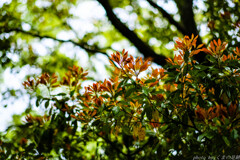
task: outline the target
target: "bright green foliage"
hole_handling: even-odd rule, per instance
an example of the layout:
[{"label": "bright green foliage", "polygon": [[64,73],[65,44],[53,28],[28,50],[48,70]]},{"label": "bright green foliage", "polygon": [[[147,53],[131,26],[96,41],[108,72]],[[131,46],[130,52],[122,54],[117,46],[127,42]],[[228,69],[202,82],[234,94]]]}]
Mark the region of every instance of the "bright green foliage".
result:
[{"label": "bright green foliage", "polygon": [[[236,30],[237,27],[239,29],[240,25],[239,18],[239,0],[235,0],[227,1],[223,0],[215,1],[208,0],[208,6],[207,10],[202,13],[207,15],[210,17],[209,18],[205,20],[207,21],[210,32],[214,39],[215,38],[219,38],[224,41],[229,41],[229,46],[231,46],[238,47],[239,39],[238,40],[239,35],[239,31],[240,30]],[[232,39],[231,40],[231,41],[228,40]]]},{"label": "bright green foliage", "polygon": [[[175,48],[179,53],[173,59],[169,58],[167,67],[152,69],[150,61],[139,58],[135,59],[124,50],[111,55],[110,60],[113,72],[111,78],[94,83],[84,88],[81,86],[88,74],[82,68],[74,66],[66,73],[62,80],[58,80],[56,75],[43,74],[39,77],[26,80],[23,84],[31,94],[37,94],[36,106],[45,105],[46,111],[44,116],[30,114],[26,115],[24,122],[9,128],[7,134],[2,136],[0,151],[3,159],[11,158],[42,159],[56,158],[81,159],[191,159],[195,156],[206,156],[233,155],[240,152],[239,143],[239,124],[240,114],[239,103],[240,77],[239,66],[240,53],[238,47],[232,53],[226,50],[227,43],[216,40],[211,42],[209,48],[205,48],[201,45],[196,45],[197,37],[190,37],[186,36],[182,39],[178,39],[175,44]],[[201,64],[192,58],[200,52],[204,52],[208,54],[205,62]]]},{"label": "bright green foliage", "polygon": [[[2,73],[9,68],[14,73],[21,71],[25,67],[39,69],[43,74],[39,77],[33,76],[31,71],[25,77],[37,77],[28,79],[24,84],[30,98],[29,105],[25,112],[20,115],[14,115],[12,125],[4,132],[0,132],[0,159],[128,159],[192,159],[194,155],[204,156],[213,155],[232,155],[240,152],[238,147],[239,141],[239,47],[239,41],[240,13],[239,0],[207,0],[203,1],[193,0],[165,0],[163,5],[163,1],[153,0],[8,0],[4,3],[0,2],[0,83],[5,78]],[[96,82],[91,86],[83,88],[91,77],[87,77],[86,72],[80,67],[83,59],[87,57],[88,69],[91,73],[96,67],[92,60],[100,55],[108,56],[117,49],[122,48],[129,50],[131,46],[136,48],[134,55],[142,54],[146,58],[152,58],[146,61],[140,58],[136,59],[124,52],[112,54],[109,69],[111,74],[109,79],[102,82]],[[1,94],[0,99],[1,105],[6,107],[14,97],[25,97],[25,92],[20,89],[10,88],[0,85]],[[171,49],[175,38],[190,35],[202,35],[196,39],[194,37],[177,40],[175,47],[179,53],[174,57]],[[88,3],[95,6],[87,10],[96,11],[100,16],[85,18],[89,15],[81,11],[88,7]],[[33,110],[35,106],[45,109],[43,114]],[[157,63],[164,68],[156,68]],[[203,42],[207,43],[203,46],[198,46]],[[165,58],[169,62],[165,67]],[[197,56],[208,54],[202,58]],[[151,60],[156,64],[151,66]],[[16,106],[20,108],[28,106]],[[219,39],[229,44],[223,43]]]}]

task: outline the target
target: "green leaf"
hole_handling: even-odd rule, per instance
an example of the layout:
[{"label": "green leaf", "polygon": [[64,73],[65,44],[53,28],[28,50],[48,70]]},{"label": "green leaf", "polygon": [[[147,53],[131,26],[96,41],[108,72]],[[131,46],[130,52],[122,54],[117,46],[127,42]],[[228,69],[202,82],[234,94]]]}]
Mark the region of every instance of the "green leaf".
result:
[{"label": "green leaf", "polygon": [[128,81],[125,79],[123,80],[119,83],[119,84],[117,88],[118,90],[120,87],[124,87],[126,82]]},{"label": "green leaf", "polygon": [[128,89],[125,95],[127,97],[128,97],[137,89],[133,88],[129,88],[131,89]]},{"label": "green leaf", "polygon": [[142,91],[147,97],[150,92],[150,89],[146,87],[142,87]]},{"label": "green leaf", "polygon": [[165,125],[159,128],[160,133],[161,132],[164,132],[168,127],[168,125]]},{"label": "green leaf", "polygon": [[230,143],[227,137],[223,136],[223,139],[227,146],[230,146]]},{"label": "green leaf", "polygon": [[178,82],[180,74],[181,74],[181,72],[177,74],[175,80],[176,84]]},{"label": "green leaf", "polygon": [[132,135],[128,126],[123,126],[123,132],[127,135]]},{"label": "green leaf", "polygon": [[208,54],[207,58],[212,64],[213,62],[213,64],[217,62],[215,58],[213,56],[209,56]]},{"label": "green leaf", "polygon": [[118,114],[119,110],[120,112],[120,107],[118,106],[116,106],[112,108],[112,110],[114,114],[114,115]]},{"label": "green leaf", "polygon": [[123,111],[119,111],[121,112],[117,112],[119,113],[114,116],[116,117],[114,118],[119,119],[125,115],[125,112]]},{"label": "green leaf", "polygon": [[146,133],[147,136],[151,136],[155,137],[156,136],[156,132],[152,130],[148,130],[147,128]]},{"label": "green leaf", "polygon": [[150,105],[146,105],[145,108],[146,114],[148,119],[151,120],[152,118],[152,111],[153,111],[151,106]]},{"label": "green leaf", "polygon": [[72,97],[74,95],[75,91],[75,89],[71,91],[70,92],[70,97]]},{"label": "green leaf", "polygon": [[42,101],[42,97],[37,97],[36,104],[37,108],[39,106]]},{"label": "green leaf", "polygon": [[105,98],[109,98],[110,97],[109,94],[102,94],[104,95],[100,95]]},{"label": "green leaf", "polygon": [[211,133],[207,132],[204,133],[198,136],[198,140],[200,141],[205,137],[209,138],[210,139],[214,137]]},{"label": "green leaf", "polygon": [[48,108],[49,104],[50,101],[48,99],[45,103],[45,108]]},{"label": "green leaf", "polygon": [[233,129],[231,133],[232,137],[235,139],[237,139],[239,137],[238,132],[236,129]]},{"label": "green leaf", "polygon": [[131,113],[131,109],[128,107],[122,106],[122,107],[126,112]]},{"label": "green leaf", "polygon": [[64,93],[59,93],[55,96],[66,96],[68,94]]},{"label": "green leaf", "polygon": [[145,81],[145,84],[155,82],[156,80],[154,77],[153,79],[149,79]]},{"label": "green leaf", "polygon": [[202,70],[201,71],[205,70],[209,68],[209,66],[199,65],[194,65],[194,68],[198,70]]}]

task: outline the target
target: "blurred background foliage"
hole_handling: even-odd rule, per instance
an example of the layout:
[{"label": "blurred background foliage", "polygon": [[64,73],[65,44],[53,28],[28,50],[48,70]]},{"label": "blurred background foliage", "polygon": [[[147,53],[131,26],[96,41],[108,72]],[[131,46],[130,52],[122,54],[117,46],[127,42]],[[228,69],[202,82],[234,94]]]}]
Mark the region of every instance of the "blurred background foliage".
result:
[{"label": "blurred background foliage", "polygon": [[[108,76],[109,70],[105,67],[108,63],[107,58],[113,51],[125,49],[135,56],[153,57],[156,65],[165,65],[165,58],[173,56],[173,52],[174,40],[178,37],[194,34],[200,36],[198,43],[204,42],[207,46],[212,39],[220,38],[223,41],[229,42],[228,47],[229,51],[233,47],[239,46],[240,36],[240,0],[220,0],[216,1],[210,0],[129,0],[7,0],[0,2],[0,93],[0,107],[16,107],[26,109],[24,113],[14,116],[12,124],[21,125],[22,117],[29,113],[40,114],[39,110],[35,111],[32,107],[36,105],[31,100],[33,97],[26,96],[26,92],[21,85],[22,81],[31,76],[38,75],[46,72],[50,74],[57,73],[61,78],[70,66],[77,65],[84,67],[95,74],[91,74],[89,80],[101,80]],[[42,129],[46,126],[39,126],[39,129],[34,132],[48,132],[50,131]],[[27,106],[22,103],[13,105],[16,99],[25,102]],[[9,133],[6,136],[14,141],[16,137]],[[14,134],[23,134],[21,129],[14,131]],[[73,143],[77,144],[81,142],[81,139],[76,139]],[[52,125],[47,123],[43,125]],[[67,134],[63,133],[63,137]]]},{"label": "blurred background foliage", "polygon": [[[65,71],[61,63],[68,67],[81,62],[77,59],[86,53],[90,56],[96,56],[96,53],[108,54],[123,47],[137,46],[125,34],[118,26],[124,25],[157,54],[163,55],[166,57],[172,56],[173,40],[184,35],[200,34],[200,40],[206,43],[215,38],[220,38],[224,41],[231,41],[229,47],[238,45],[239,39],[239,0],[201,1],[194,0],[180,1],[167,0],[163,1],[141,0],[123,1],[89,0],[40,0],[12,0],[1,3],[0,23],[1,27],[1,69],[2,73],[6,68],[12,68],[22,67],[28,65],[53,73],[55,69],[60,68]],[[106,9],[108,4],[117,18],[121,20],[118,25],[110,18]],[[83,13],[84,5],[86,11],[93,9],[98,17],[90,17],[87,12]],[[155,60],[156,63],[161,65],[161,61]],[[104,9],[106,10],[107,16],[104,16]],[[65,45],[71,46],[64,50]],[[141,53],[146,57],[147,53]],[[139,51],[133,49],[136,53]],[[140,50],[138,46],[136,49]]]}]

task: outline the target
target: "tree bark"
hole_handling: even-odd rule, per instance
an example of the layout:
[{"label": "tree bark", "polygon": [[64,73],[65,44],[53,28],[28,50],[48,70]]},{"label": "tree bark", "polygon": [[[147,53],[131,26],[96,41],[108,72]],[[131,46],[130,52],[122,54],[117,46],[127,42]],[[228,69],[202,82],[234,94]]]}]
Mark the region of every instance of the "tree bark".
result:
[{"label": "tree bark", "polygon": [[155,8],[161,13],[163,17],[167,19],[169,22],[170,23],[175,26],[178,30],[180,32],[184,35],[187,35],[187,32],[183,26],[178,22],[174,20],[172,16],[168,13],[161,7],[153,1],[151,0],[147,0],[147,1],[151,6]]},{"label": "tree bark", "polygon": [[[194,17],[193,8],[193,0],[185,0],[183,1],[175,0],[175,2],[178,8],[181,19],[181,22],[186,32],[185,35],[191,36],[193,33],[196,37],[196,35],[199,35]],[[202,44],[200,36],[198,39],[198,44]]]},{"label": "tree bark", "polygon": [[[197,30],[197,26],[194,18],[193,5],[193,0],[182,0],[184,1],[179,0],[175,0],[175,2],[178,8],[181,19],[181,22],[183,26],[186,31],[186,35],[190,36],[189,37],[193,34],[195,35],[193,36],[199,35],[199,31]],[[194,56],[194,57],[197,61],[201,63],[205,60],[206,56],[206,53],[204,52],[200,52],[200,53]],[[200,35],[197,40],[197,45],[202,44],[202,41]]]},{"label": "tree bark", "polygon": [[131,30],[123,23],[120,20],[115,14],[113,11],[113,10],[110,5],[108,0],[97,0],[104,8],[106,12],[108,18],[116,29],[132,43],[133,43],[136,48],[147,58],[147,57],[151,57],[155,63],[156,63],[163,66],[166,64],[166,57],[158,54],[138,37],[136,33],[135,33]]}]

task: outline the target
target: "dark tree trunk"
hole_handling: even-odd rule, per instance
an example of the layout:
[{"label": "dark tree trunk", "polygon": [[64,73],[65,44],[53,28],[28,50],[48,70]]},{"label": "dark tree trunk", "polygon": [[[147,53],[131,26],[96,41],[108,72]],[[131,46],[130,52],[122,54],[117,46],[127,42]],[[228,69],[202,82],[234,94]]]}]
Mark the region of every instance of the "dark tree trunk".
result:
[{"label": "dark tree trunk", "polygon": [[108,0],[97,0],[104,8],[106,12],[108,18],[117,30],[124,36],[132,43],[135,45],[135,46],[146,58],[149,57],[153,58],[153,61],[158,64],[163,66],[164,65],[166,64],[166,57],[158,54],[138,37],[136,33],[135,33],[131,30],[123,23],[120,20],[115,14],[112,9],[110,5]]}]

